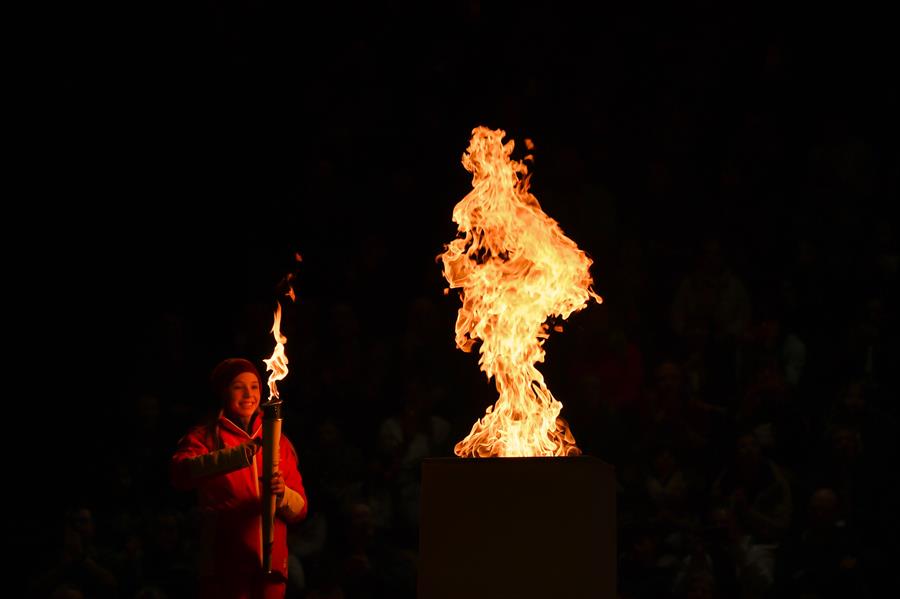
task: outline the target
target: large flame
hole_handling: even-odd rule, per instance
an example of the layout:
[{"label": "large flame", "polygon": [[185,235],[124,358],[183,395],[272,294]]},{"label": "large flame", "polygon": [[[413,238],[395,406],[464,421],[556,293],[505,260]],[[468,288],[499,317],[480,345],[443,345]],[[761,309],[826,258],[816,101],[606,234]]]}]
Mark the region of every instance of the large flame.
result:
[{"label": "large flame", "polygon": [[559,415],[563,405],[552,396],[535,364],[545,359],[543,344],[549,335],[548,317],[567,318],[570,314],[585,307],[590,300],[603,301],[591,289],[592,280],[588,270],[592,262],[544,211],[529,190],[526,164],[510,159],[515,142],[503,143],[504,131],[477,127],[462,161],[466,169],[473,173],[473,190],[456,205],[452,214],[460,233],[439,257],[443,260],[443,273],[451,288],[459,288],[462,302],[455,327],[457,347],[468,352],[481,339],[479,364],[490,380],[493,376],[500,398],[473,427],[469,435],[455,446],[455,454],[461,457],[558,456],[581,454],[566,423]]},{"label": "large flame", "polygon": [[[279,399],[279,393],[277,387],[277,382],[284,379],[288,373],[288,360],[285,353],[285,345],[287,338],[281,332],[281,303],[276,301],[277,306],[274,316],[273,326],[270,332],[272,332],[276,343],[272,356],[268,359],[263,360],[266,366],[267,372],[271,372],[268,379],[269,395],[269,402],[274,398]],[[280,284],[286,287],[284,293],[292,302],[297,300],[292,283],[295,274],[291,272],[284,277]],[[299,253],[295,253],[294,258],[297,263],[302,262],[302,257]]]}]

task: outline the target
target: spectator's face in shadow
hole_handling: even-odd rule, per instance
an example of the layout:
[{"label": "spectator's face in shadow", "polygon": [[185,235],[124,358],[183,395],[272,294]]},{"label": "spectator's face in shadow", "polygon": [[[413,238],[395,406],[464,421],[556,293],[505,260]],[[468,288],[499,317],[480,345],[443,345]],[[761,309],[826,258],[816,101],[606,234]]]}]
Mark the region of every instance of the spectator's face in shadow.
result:
[{"label": "spectator's face in shadow", "polygon": [[74,512],[71,519],[71,527],[85,539],[92,538],[94,533],[94,522],[91,511],[86,508],[81,508]]},{"label": "spectator's face in shadow", "polygon": [[678,467],[675,459],[671,452],[667,449],[658,451],[654,458],[653,467],[654,473],[660,478],[666,478]]},{"label": "spectator's face in shadow", "polygon": [[688,583],[685,595],[686,599],[712,599],[716,596],[714,582],[711,576],[707,574],[702,575],[698,574],[691,578]]},{"label": "spectator's face in shadow", "polygon": [[833,526],[838,517],[838,500],[836,495],[832,489],[825,488],[816,490],[812,495],[810,499],[809,510],[810,526],[813,528],[827,528]]},{"label": "spectator's face in shadow", "polygon": [[859,383],[854,383],[849,385],[843,398],[843,402],[847,410],[852,414],[857,414],[863,411],[865,407],[865,399],[862,385]]},{"label": "spectator's face in shadow", "polygon": [[154,533],[154,537],[157,547],[167,552],[172,552],[177,549],[179,538],[178,522],[175,516],[170,514],[162,514],[157,517]]},{"label": "spectator's face in shadow", "polygon": [[326,420],[319,426],[318,435],[318,439],[320,446],[324,449],[336,449],[340,447],[342,443],[341,431],[334,422],[330,420]]},{"label": "spectator's face in shadow", "polygon": [[84,599],[84,594],[79,590],[65,585],[61,585],[50,594],[50,599]]},{"label": "spectator's face in shadow", "polygon": [[736,451],[736,460],[739,467],[746,469],[753,469],[759,465],[761,458],[761,454],[759,445],[754,436],[750,434],[744,434],[737,440]]},{"label": "spectator's face in shadow", "polygon": [[374,536],[375,528],[373,516],[371,510],[366,504],[360,503],[356,503],[350,509],[349,517],[350,537],[357,543],[365,544],[372,540]]},{"label": "spectator's face in shadow", "polygon": [[837,458],[843,461],[850,461],[855,459],[861,452],[861,446],[858,434],[853,429],[847,428],[838,428],[832,435],[832,448],[834,453]]},{"label": "spectator's face in shadow", "polygon": [[716,543],[725,544],[735,539],[739,534],[737,521],[732,511],[723,507],[719,507],[712,510],[710,514],[709,530],[710,538]]},{"label": "spectator's face in shadow", "polygon": [[139,425],[148,430],[154,430],[159,420],[160,414],[159,400],[155,395],[145,394],[139,397],[135,405],[135,412],[137,419]]},{"label": "spectator's face in shadow", "polygon": [[725,264],[721,251],[720,244],[716,241],[707,241],[704,245],[699,261],[700,271],[703,275],[710,276],[718,276],[723,272]]},{"label": "spectator's face in shadow", "polygon": [[682,384],[681,372],[678,366],[671,362],[664,362],[656,369],[656,383],[659,390],[671,393],[679,392]]},{"label": "spectator's face in shadow", "polygon": [[632,552],[635,560],[640,563],[650,564],[655,563],[658,547],[658,540],[652,534],[646,533],[639,536],[633,541],[632,548]]}]

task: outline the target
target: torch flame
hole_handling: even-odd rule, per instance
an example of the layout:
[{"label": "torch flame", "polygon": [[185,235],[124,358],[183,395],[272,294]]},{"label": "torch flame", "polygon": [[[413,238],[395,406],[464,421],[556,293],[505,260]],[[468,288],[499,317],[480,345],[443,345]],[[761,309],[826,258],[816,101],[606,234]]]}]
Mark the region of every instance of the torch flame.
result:
[{"label": "torch flame", "polygon": [[[269,393],[269,402],[274,398],[279,399],[279,393],[277,387],[277,382],[285,378],[288,373],[288,360],[285,353],[284,345],[288,339],[280,332],[281,316],[281,302],[276,302],[277,306],[274,316],[273,326],[271,330],[276,342],[275,348],[271,357],[263,360],[266,366],[267,372],[271,371],[268,381]],[[290,298],[292,302],[296,301],[296,296],[292,283],[295,277],[294,273],[290,272],[280,281],[286,288],[284,295]],[[294,258],[297,263],[302,262],[302,255],[295,251]]]},{"label": "torch flame", "polygon": [[479,365],[489,379],[493,377],[500,397],[474,425],[468,436],[454,447],[459,457],[567,456],[581,454],[567,425],[559,416],[563,404],[552,396],[535,364],[545,359],[543,344],[549,335],[548,317],[568,318],[571,313],[583,309],[590,300],[603,301],[590,287],[593,281],[588,270],[592,262],[544,211],[529,190],[526,164],[510,159],[515,142],[502,143],[505,131],[477,127],[461,162],[473,175],[473,190],[454,207],[453,216],[461,236],[449,243],[440,257],[443,262],[443,273],[451,288],[460,288],[461,303],[455,328],[457,347],[468,352],[481,339]]},{"label": "torch flame", "polygon": [[277,387],[277,381],[284,379],[288,373],[288,360],[286,356],[284,345],[288,339],[280,332],[281,316],[281,304],[277,301],[277,308],[274,315],[274,323],[271,331],[276,341],[276,345],[271,358],[262,360],[266,366],[267,371],[272,371],[268,378],[269,396],[269,402],[274,398],[279,398],[279,393]]}]

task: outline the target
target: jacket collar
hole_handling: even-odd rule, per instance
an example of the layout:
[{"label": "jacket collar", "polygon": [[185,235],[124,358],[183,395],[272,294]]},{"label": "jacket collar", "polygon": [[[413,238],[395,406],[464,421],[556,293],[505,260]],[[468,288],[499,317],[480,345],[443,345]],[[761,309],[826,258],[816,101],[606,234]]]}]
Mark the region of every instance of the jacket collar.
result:
[{"label": "jacket collar", "polygon": [[250,427],[251,433],[249,434],[238,424],[234,422],[225,415],[224,410],[220,410],[218,418],[219,425],[235,434],[250,438],[255,438],[261,436],[262,428],[262,419],[259,412],[255,412],[251,418]]}]

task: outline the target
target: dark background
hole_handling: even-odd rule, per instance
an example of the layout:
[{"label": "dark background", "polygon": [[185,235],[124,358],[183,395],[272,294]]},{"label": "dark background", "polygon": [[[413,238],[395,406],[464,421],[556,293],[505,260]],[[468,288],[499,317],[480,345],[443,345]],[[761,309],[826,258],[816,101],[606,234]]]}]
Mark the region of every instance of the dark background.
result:
[{"label": "dark background", "polygon": [[[603,252],[629,238],[672,249],[667,259],[675,269],[689,270],[692,241],[709,234],[729,239],[728,250],[747,276],[768,277],[763,260],[775,258],[796,235],[813,238],[837,253],[849,254],[871,222],[881,222],[896,198],[896,79],[892,35],[877,13],[765,6],[740,11],[699,3],[687,9],[554,8],[528,3],[459,3],[443,8],[401,2],[299,6],[268,2],[214,3],[111,13],[71,7],[50,21],[57,43],[51,73],[56,89],[49,150],[52,166],[44,180],[57,195],[43,236],[47,255],[33,269],[48,281],[52,321],[76,329],[62,338],[99,353],[118,337],[119,349],[108,353],[105,375],[122,371],[127,380],[152,319],[172,310],[202,330],[230,328],[222,319],[248,302],[274,302],[276,284],[293,266],[293,252],[305,254],[300,295],[346,296],[401,303],[412,293],[439,294],[443,282],[433,260],[455,233],[450,211],[469,188],[470,177],[458,161],[476,124],[503,129],[520,144],[526,136],[536,143],[533,190],[545,209],[595,261],[597,287],[605,296],[611,257]],[[863,143],[865,184],[850,197],[832,183],[844,176],[813,154],[835,140]],[[336,287],[372,244],[382,253],[377,286]],[[827,293],[850,297],[855,289],[845,286]]]},{"label": "dark background", "polygon": [[[164,430],[143,453],[152,465],[166,460],[181,429],[210,407],[205,378],[218,359],[237,354],[259,361],[271,353],[271,314],[283,275],[296,270],[299,305],[286,308],[284,329],[292,371],[282,387],[296,419],[285,426],[297,438],[313,433],[322,418],[341,411],[343,431],[361,448],[374,441],[377,421],[398,410],[409,383],[442,387],[441,413],[462,436],[494,395],[480,378],[475,357],[454,350],[452,326],[459,300],[441,295],[444,284],[435,257],[455,234],[451,208],[470,190],[470,177],[459,161],[475,125],[503,128],[521,149],[525,138],[535,141],[532,189],[545,210],[594,260],[595,287],[607,303],[571,317],[571,331],[550,339],[545,370],[551,389],[577,413],[579,385],[567,378],[568,359],[591,351],[591,311],[623,318],[648,372],[681,349],[668,324],[670,303],[706,239],[719,239],[729,266],[746,284],[756,315],[777,316],[815,349],[804,393],[829,405],[842,382],[857,374],[862,357],[842,354],[848,332],[873,297],[891,314],[897,282],[879,269],[898,249],[892,210],[898,195],[896,36],[882,13],[758,4],[739,10],[703,3],[654,10],[615,5],[587,9],[473,1],[444,7],[402,2],[309,5],[245,1],[113,10],[70,6],[47,16],[45,62],[32,146],[46,168],[36,168],[35,230],[23,268],[18,325],[38,316],[38,334],[24,333],[23,350],[41,365],[38,391],[45,442],[31,449],[41,468],[24,468],[40,482],[49,477],[60,494],[39,492],[25,520],[53,531],[54,512],[77,502],[104,505],[111,459],[135,425],[135,401],[152,393]],[[331,337],[363,339],[360,373],[377,370],[385,377],[366,398],[309,389],[318,369],[327,369]],[[801,249],[809,245],[818,261],[804,274],[809,303],[788,306],[781,292]],[[585,438],[584,449],[615,463],[615,450]],[[893,345],[893,317],[885,319],[882,340]],[[879,393],[889,397],[894,380],[879,380]],[[149,489],[154,501],[169,491]]]}]

